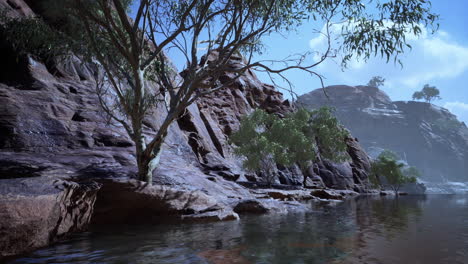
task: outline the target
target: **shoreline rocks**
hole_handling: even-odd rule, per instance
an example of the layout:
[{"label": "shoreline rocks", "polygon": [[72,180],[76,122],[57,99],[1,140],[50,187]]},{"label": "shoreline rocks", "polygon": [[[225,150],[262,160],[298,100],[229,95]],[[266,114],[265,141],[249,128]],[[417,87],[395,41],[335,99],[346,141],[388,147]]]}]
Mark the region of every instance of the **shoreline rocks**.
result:
[{"label": "shoreline rocks", "polygon": [[[291,190],[250,189],[239,183],[246,180],[261,186],[259,176],[243,170],[241,159],[234,155],[228,141],[230,133],[238,128],[241,117],[257,107],[282,116],[294,107],[273,86],[262,83],[251,70],[230,85],[188,107],[186,113],[170,126],[160,164],[155,172],[153,186],[145,186],[133,179],[136,167],[133,143],[122,127],[108,123],[100,108],[93,78],[95,69],[72,56],[67,60],[57,61],[53,71],[37,59],[26,55],[17,60],[14,51],[4,39],[0,37],[0,57],[6,57],[1,68],[9,71],[0,72],[0,209],[0,256],[13,255],[52,243],[71,233],[84,230],[88,224],[125,223],[151,223],[163,221],[186,222],[232,220],[240,218],[234,208],[241,214],[254,211],[277,213],[309,209],[298,201],[315,199],[310,193],[312,189],[301,190],[302,172],[295,166],[288,169],[277,165],[280,186],[293,186]],[[357,142],[351,139],[347,142],[351,160],[343,164],[321,163],[316,171],[310,169],[307,186],[323,188],[327,187],[363,191],[367,189],[366,155]],[[41,16],[40,1],[0,0],[0,6],[10,9],[8,14],[20,17],[27,15]],[[150,137],[157,129],[167,111],[161,106],[144,120],[144,131]],[[232,67],[240,67],[243,58],[232,56]],[[233,76],[226,74],[221,77],[222,82],[231,83]],[[241,206],[240,201],[258,200]],[[11,2],[20,7],[13,9]]]},{"label": "shoreline rocks", "polygon": [[50,178],[30,178],[28,179],[19,179],[1,180],[0,187],[0,258],[15,255],[38,248],[46,246],[72,233],[85,230],[92,216],[97,193],[101,186],[95,182],[84,183],[80,184],[68,181],[58,180]]}]

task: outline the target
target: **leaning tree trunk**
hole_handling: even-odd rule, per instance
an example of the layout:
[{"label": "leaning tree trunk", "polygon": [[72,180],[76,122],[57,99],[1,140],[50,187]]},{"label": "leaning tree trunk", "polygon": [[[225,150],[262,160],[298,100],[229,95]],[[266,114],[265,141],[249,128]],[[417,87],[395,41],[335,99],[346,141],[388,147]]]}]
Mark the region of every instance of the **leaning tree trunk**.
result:
[{"label": "leaning tree trunk", "polygon": [[162,152],[162,148],[158,148],[158,149],[153,151],[153,154],[149,155],[147,155],[143,152],[139,154],[137,159],[138,171],[138,180],[145,182],[151,185],[152,183],[154,169],[155,170],[159,164],[160,158]]},{"label": "leaning tree trunk", "polygon": [[137,152],[138,180],[143,181],[151,185],[153,178],[153,173],[159,164],[162,151],[163,151],[163,144],[166,136],[161,136],[158,140],[154,141],[151,145],[145,148],[144,146],[138,146],[138,143],[136,149]]}]

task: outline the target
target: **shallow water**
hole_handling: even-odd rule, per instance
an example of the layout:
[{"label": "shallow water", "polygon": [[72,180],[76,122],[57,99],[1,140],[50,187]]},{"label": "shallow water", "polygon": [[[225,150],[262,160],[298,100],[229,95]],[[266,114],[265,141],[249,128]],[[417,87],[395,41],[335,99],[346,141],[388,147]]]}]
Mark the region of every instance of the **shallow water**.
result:
[{"label": "shallow water", "polygon": [[270,215],[245,217],[240,221],[234,221],[219,223],[148,226],[135,228],[126,226],[100,228],[75,236],[70,240],[32,253],[9,263],[188,263],[242,264],[257,263],[313,264],[318,263],[392,263],[415,264],[468,263],[468,196],[446,195],[429,195],[427,196],[403,196],[399,198],[361,197],[331,206],[315,207],[313,211],[306,213],[292,213],[285,215]]},{"label": "shallow water", "polygon": [[426,193],[431,194],[468,194],[468,182],[457,182],[449,181],[441,182],[435,183],[437,182],[431,182],[419,181],[424,184],[427,188]]}]

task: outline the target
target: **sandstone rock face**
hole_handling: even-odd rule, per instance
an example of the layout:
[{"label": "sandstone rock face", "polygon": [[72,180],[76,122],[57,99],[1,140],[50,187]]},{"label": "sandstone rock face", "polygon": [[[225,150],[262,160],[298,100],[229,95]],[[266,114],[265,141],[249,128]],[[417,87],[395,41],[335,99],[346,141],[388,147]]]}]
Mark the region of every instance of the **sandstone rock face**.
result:
[{"label": "sandstone rock face", "polygon": [[[178,121],[179,125],[189,138],[189,142],[205,170],[228,179],[235,180],[239,179],[240,175],[244,174],[239,157],[233,156],[232,147],[228,142],[229,136],[239,128],[241,117],[250,113],[258,108],[263,109],[268,112],[277,114],[281,116],[293,110],[288,100],[284,100],[282,94],[275,90],[273,86],[265,84],[259,81],[254,73],[249,70],[245,75],[237,79],[230,72],[220,77],[221,82],[227,85],[227,87],[207,95],[188,109],[191,110]],[[302,178],[284,169],[286,176],[283,183],[300,184]],[[244,62],[242,57],[232,56],[230,67],[241,68]],[[217,56],[216,51],[209,56]]]},{"label": "sandstone rock face", "polygon": [[[0,158],[0,177],[23,177],[49,175],[57,175],[69,177],[126,174],[133,174],[135,162],[133,144],[121,127],[107,123],[100,109],[93,80],[94,69],[81,63],[75,56],[66,61],[56,62],[53,69],[30,57],[10,58],[9,54],[15,54],[12,50],[2,49],[2,55],[10,59],[6,62],[9,68],[14,68],[15,72],[24,77],[0,75],[0,150],[3,154]],[[232,82],[233,77],[226,73],[220,80],[231,85],[203,98],[189,108],[171,128],[164,152],[160,167],[156,172],[155,183],[173,185],[185,185],[211,189],[227,189],[222,186],[227,181],[257,180],[258,179],[242,169],[239,157],[234,156],[228,141],[229,135],[238,128],[241,117],[258,107],[281,116],[294,109],[289,102],[283,99],[281,94],[272,87],[259,81],[253,72],[249,71],[246,75]],[[318,186],[331,181],[335,183],[326,185],[338,188],[354,188],[353,182],[360,185],[356,171],[366,166],[358,163],[366,161],[353,158],[351,162],[344,164],[320,166],[326,168],[308,176],[310,185]],[[297,167],[287,168],[279,167],[279,183],[301,185],[303,177],[301,172]],[[12,14],[25,15],[20,10],[31,10],[40,14],[40,2],[15,0],[20,9],[10,8]],[[164,109],[156,109],[154,115],[145,121],[148,135],[153,134],[164,115]],[[340,172],[341,178],[357,178],[345,184],[337,183],[340,179],[330,180],[330,173]],[[358,144],[350,141],[350,156],[356,156],[361,149]],[[230,67],[241,67],[244,62],[242,58],[233,56]],[[5,6],[12,1],[1,1]],[[8,44],[3,41],[2,45],[8,48]],[[207,184],[199,184],[209,179]],[[230,196],[240,196],[231,192]]]},{"label": "sandstone rock face", "polygon": [[0,258],[14,255],[36,248],[45,246],[70,233],[84,230],[88,224],[92,215],[97,193],[100,187],[98,183],[79,184],[71,182],[42,177],[40,178],[2,180],[0,186]]},{"label": "sandstone rock face", "polygon": [[156,185],[148,186],[141,182],[135,180],[117,179],[101,179],[103,187],[98,194],[98,198],[92,220],[93,224],[132,224],[170,222],[184,221],[198,219],[229,220],[238,219],[238,215],[231,210],[233,209],[224,204],[220,203],[215,197],[208,195],[199,190],[187,190],[161,185]]},{"label": "sandstone rock face", "polygon": [[[359,192],[366,192],[369,187],[368,174],[370,170],[370,159],[367,154],[358,143],[357,139],[350,137],[346,139],[347,151],[351,159],[351,161],[338,164],[325,160],[321,160],[315,164],[312,175],[317,175],[323,182],[325,187],[336,189],[342,189],[353,190]],[[322,186],[315,186],[316,188]]]},{"label": "sandstone rock face", "polygon": [[307,107],[314,108],[326,105],[335,107],[338,118],[353,134],[371,155],[376,156],[381,149],[389,149],[395,152],[421,171],[425,179],[436,181],[443,181],[444,179],[466,181],[468,173],[468,130],[465,124],[458,122],[455,116],[445,109],[428,103],[418,102],[392,102],[384,92],[374,87],[360,86],[332,86],[325,88],[329,98],[328,100],[320,89],[299,97],[299,102]]},{"label": "sandstone rock face", "polygon": [[[52,68],[30,56],[18,56],[4,38],[0,38],[0,140],[0,254],[11,255],[52,242],[68,233],[80,230],[91,222],[98,224],[117,223],[142,223],[168,221],[205,221],[238,219],[238,214],[232,210],[240,201],[257,199],[256,194],[237,182],[259,179],[256,175],[243,170],[239,157],[234,156],[227,140],[230,134],[238,128],[241,116],[249,113],[257,107],[272,113],[283,115],[293,109],[287,100],[283,100],[282,95],[271,86],[260,82],[251,71],[228,87],[206,97],[190,107],[170,128],[159,167],[155,172],[153,186],[144,186],[134,180],[136,166],[133,143],[121,127],[109,123],[100,109],[93,79],[94,69],[75,57],[55,63]],[[344,164],[328,164],[327,170],[310,171],[308,186],[358,189],[365,190],[365,159],[358,144],[349,140],[350,157],[358,157]],[[40,15],[39,5],[40,1],[0,0],[0,7],[7,7],[10,15],[19,16]],[[302,183],[302,173],[296,168],[283,168],[279,166],[280,183],[298,185]],[[265,199],[262,203],[270,211],[282,211],[304,209],[299,203]],[[153,115],[145,120],[145,131],[149,137],[154,133],[165,113],[164,108],[158,108]],[[234,57],[231,66],[238,67],[242,62],[242,58]],[[230,77],[227,73],[221,80],[228,83]],[[23,208],[40,209],[28,211]],[[92,180],[96,185],[87,185]]]},{"label": "sandstone rock face", "polygon": [[[260,82],[252,71],[248,71],[245,75],[237,79],[227,73],[221,77],[221,81],[229,85],[225,88],[208,95],[197,102],[197,107],[193,106],[189,114],[179,121],[179,126],[188,134],[189,142],[205,169],[222,176],[227,179],[238,179],[243,173],[246,180],[255,181],[260,180],[256,176],[242,170],[239,157],[233,156],[232,146],[228,145],[228,137],[239,128],[241,117],[259,108],[271,113],[283,116],[294,109],[289,100],[284,100],[282,94],[275,90],[273,86]],[[370,168],[370,161],[365,152],[353,137],[346,140],[351,161],[340,164],[334,164],[327,161],[319,162],[316,166],[319,170],[310,170],[306,186],[315,187],[325,187],[341,189],[350,189],[362,192],[368,189],[368,172]],[[277,172],[279,176],[278,183],[294,185],[302,185],[304,175],[297,167],[287,168],[279,166]],[[243,67],[243,59],[239,57],[233,57],[230,68]]]}]

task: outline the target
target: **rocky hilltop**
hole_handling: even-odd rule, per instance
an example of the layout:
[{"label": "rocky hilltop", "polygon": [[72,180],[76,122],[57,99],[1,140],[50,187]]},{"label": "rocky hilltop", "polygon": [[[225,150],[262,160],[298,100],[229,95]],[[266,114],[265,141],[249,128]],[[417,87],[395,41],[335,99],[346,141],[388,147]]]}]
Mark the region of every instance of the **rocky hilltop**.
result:
[{"label": "rocky hilltop", "polygon": [[321,88],[299,97],[299,103],[307,107],[312,108],[328,105],[336,108],[336,113],[341,122],[356,136],[371,156],[376,156],[381,149],[389,149],[396,152],[410,164],[417,167],[423,174],[424,179],[432,181],[457,180],[462,181],[468,181],[468,130],[465,124],[458,121],[448,110],[429,103],[410,101],[392,101],[387,94],[375,87],[363,86],[352,86],[338,85],[325,88],[328,99]]},{"label": "rocky hilltop", "polygon": [[[227,139],[238,127],[240,118],[258,108],[280,115],[293,111],[293,107],[273,86],[260,82],[253,72],[248,72],[228,87],[207,96],[193,105],[171,126],[159,167],[155,172],[153,186],[147,186],[134,179],[135,169],[134,147],[122,128],[108,123],[99,106],[92,77],[95,70],[74,57],[46,64],[31,56],[18,54],[4,38],[0,36],[0,164],[0,257],[13,255],[54,242],[72,232],[84,230],[88,224],[152,223],[166,221],[205,221],[238,219],[238,214],[296,210],[305,208],[296,200],[328,198],[341,199],[346,195],[368,191],[369,158],[354,138],[346,139],[351,160],[339,165],[324,160],[306,172],[309,176],[308,185],[316,190],[301,189],[303,174],[296,167],[288,168],[278,167],[278,189],[255,189],[260,180],[256,174],[243,170],[240,157],[234,156]],[[6,8],[12,16],[41,16],[40,1],[12,0],[0,0],[0,8]],[[158,128],[160,114],[166,109],[154,109],[155,114],[145,120],[146,131],[150,136]],[[242,57],[232,57],[232,67],[237,67],[243,63]],[[227,74],[220,81],[231,83],[232,77]],[[345,191],[330,191],[331,188]]]}]

